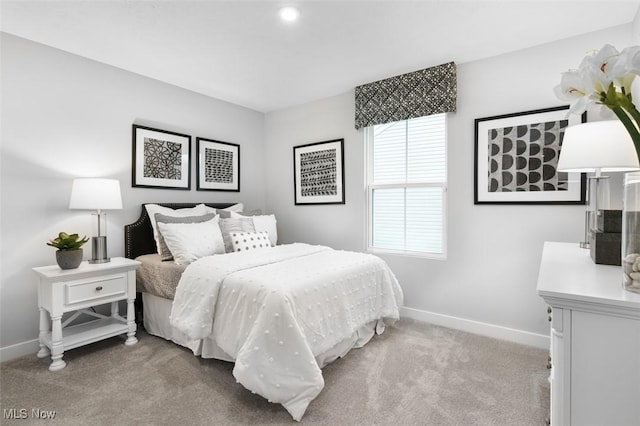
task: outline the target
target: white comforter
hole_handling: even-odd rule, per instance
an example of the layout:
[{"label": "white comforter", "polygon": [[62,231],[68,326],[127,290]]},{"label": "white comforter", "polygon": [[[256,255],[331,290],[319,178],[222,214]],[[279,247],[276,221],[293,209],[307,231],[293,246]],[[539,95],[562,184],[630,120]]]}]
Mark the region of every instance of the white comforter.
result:
[{"label": "white comforter", "polygon": [[402,304],[403,294],[394,275],[382,260],[373,255],[333,250],[327,247],[302,244],[289,244],[262,250],[206,257],[191,264],[184,272],[177,288],[170,319],[172,325],[194,340],[212,336],[218,346],[235,360],[234,377],[246,388],[286,408],[295,420],[300,420],[309,404],[322,390],[324,383],[320,368],[315,357],[351,337],[364,325],[376,320],[384,320],[388,324],[399,318],[398,308]]}]

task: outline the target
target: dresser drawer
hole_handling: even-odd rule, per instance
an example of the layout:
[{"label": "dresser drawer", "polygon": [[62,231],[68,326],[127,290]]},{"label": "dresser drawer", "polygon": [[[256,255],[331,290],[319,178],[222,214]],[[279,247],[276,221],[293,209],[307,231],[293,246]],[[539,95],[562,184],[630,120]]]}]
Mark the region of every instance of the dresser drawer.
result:
[{"label": "dresser drawer", "polygon": [[126,298],[127,292],[127,278],[126,274],[119,274],[74,281],[66,283],[65,300],[65,304],[70,305],[90,301],[95,301],[101,299],[107,298],[111,299],[116,298]]}]

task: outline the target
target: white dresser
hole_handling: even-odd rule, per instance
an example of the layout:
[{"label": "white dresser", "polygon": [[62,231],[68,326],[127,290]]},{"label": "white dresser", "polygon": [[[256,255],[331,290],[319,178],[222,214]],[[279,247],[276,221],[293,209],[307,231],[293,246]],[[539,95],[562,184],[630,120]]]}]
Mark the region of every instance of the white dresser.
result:
[{"label": "white dresser", "polygon": [[579,248],[578,243],[564,243],[546,242],[544,246],[537,285],[538,293],[550,307],[551,335],[550,363],[551,411],[550,417],[552,426],[565,426],[606,425],[611,426],[640,425],[640,295],[626,291],[622,287],[622,272],[620,266],[596,265],[591,259],[588,250]]}]

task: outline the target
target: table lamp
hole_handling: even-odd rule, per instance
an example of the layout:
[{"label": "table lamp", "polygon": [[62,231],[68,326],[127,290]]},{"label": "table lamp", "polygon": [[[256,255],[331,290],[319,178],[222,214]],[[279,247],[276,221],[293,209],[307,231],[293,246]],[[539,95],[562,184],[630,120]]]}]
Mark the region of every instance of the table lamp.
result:
[{"label": "table lamp", "polygon": [[[591,211],[587,210],[585,214],[585,239],[579,246],[589,249],[589,233],[596,223],[599,208],[597,199],[602,198],[601,180],[609,177],[602,176],[602,172],[621,172],[639,170],[640,166],[631,137],[622,123],[618,120],[608,120],[585,123],[572,126],[566,128],[563,139],[557,169],[562,172],[596,173],[588,182],[594,181],[595,185],[593,198],[590,196],[588,202],[593,207]],[[590,184],[587,185],[591,195]],[[591,198],[595,199],[593,204]],[[604,188],[608,190],[608,185]]]},{"label": "table lamp", "polygon": [[107,237],[101,233],[101,222],[106,213],[102,210],[113,210],[122,209],[122,202],[119,181],[114,179],[80,178],[73,181],[69,209],[96,210],[98,219],[98,235],[92,238],[92,257],[89,263],[105,263],[111,261],[107,254]]}]

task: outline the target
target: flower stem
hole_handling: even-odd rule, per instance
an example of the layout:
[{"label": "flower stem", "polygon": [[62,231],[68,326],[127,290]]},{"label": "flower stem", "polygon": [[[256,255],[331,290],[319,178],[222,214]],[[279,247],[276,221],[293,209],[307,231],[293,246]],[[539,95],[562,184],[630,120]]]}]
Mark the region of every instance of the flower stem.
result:
[{"label": "flower stem", "polygon": [[636,122],[636,126],[640,127],[640,111],[637,110],[632,102],[627,102],[621,104],[621,105],[627,112]]},{"label": "flower stem", "polygon": [[629,111],[629,113],[621,106],[617,106],[613,107],[610,107],[614,113],[620,120],[623,124],[629,133],[635,146],[636,154],[640,162],[640,132],[634,123],[630,116],[631,115],[640,125],[640,113],[634,107],[630,108],[634,111]]}]

